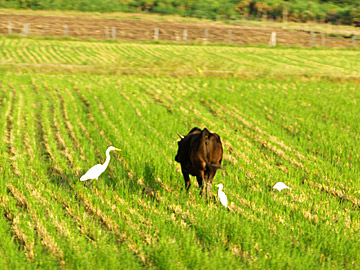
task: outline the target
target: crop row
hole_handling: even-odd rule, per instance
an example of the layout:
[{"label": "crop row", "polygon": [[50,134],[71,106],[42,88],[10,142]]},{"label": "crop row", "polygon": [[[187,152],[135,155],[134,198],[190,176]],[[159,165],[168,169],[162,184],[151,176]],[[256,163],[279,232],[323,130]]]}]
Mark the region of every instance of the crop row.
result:
[{"label": "crop row", "polygon": [[120,72],[135,74],[139,72],[150,74],[183,74],[200,75],[204,73],[210,76],[215,76],[228,73],[251,74],[300,75],[343,76],[359,76],[359,59],[356,51],[336,50],[281,49],[232,47],[224,46],[199,46],[139,44],[94,42],[88,43],[77,41],[64,42],[52,40],[10,39],[3,37],[0,41],[1,46],[0,55],[0,61],[1,65],[12,64],[44,65],[45,69],[52,68],[65,68],[60,65],[67,65],[71,70],[89,67],[94,73],[114,69]]}]

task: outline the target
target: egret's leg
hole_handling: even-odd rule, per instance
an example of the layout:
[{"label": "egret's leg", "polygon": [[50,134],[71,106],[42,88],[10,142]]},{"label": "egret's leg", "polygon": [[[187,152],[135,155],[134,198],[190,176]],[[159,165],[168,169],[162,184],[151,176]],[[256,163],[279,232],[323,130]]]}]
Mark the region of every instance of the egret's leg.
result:
[{"label": "egret's leg", "polygon": [[96,179],[96,186],[98,190],[98,179]]},{"label": "egret's leg", "polygon": [[94,180],[93,178],[87,185],[88,187],[91,186]]}]

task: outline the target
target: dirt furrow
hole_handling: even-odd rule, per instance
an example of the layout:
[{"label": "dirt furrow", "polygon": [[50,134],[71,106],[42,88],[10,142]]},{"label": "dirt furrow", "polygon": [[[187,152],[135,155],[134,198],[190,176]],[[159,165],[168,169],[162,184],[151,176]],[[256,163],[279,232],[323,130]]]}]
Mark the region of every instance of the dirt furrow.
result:
[{"label": "dirt furrow", "polygon": [[354,207],[359,208],[360,210],[360,199],[357,198],[346,193],[346,191],[342,190],[338,190],[332,187],[330,187],[324,184],[313,182],[315,181],[308,180],[310,181],[305,180],[304,182],[310,186],[313,187],[315,187],[321,191],[323,191],[335,197],[340,201],[348,201],[352,203]]},{"label": "dirt furrow", "polygon": [[[127,243],[128,248],[136,255],[139,256],[143,264],[148,267],[151,267],[153,264],[145,254],[141,247],[136,242],[132,241],[131,237],[127,232],[123,232],[117,224],[115,220],[108,216],[99,208],[94,205],[87,199],[85,195],[82,194],[78,191],[76,191],[76,195],[78,199],[82,201],[86,210],[96,216],[107,229],[115,235],[117,236],[121,243]],[[133,227],[133,223],[129,220],[125,220],[128,226]],[[123,212],[119,213],[122,218],[124,218]],[[102,197],[101,200],[105,201]]]},{"label": "dirt furrow", "polygon": [[[298,167],[304,170],[304,165],[300,162],[295,159],[288,156],[285,152],[274,145],[270,142],[263,138],[262,135],[264,135],[271,139],[269,141],[274,141],[279,144],[278,140],[274,137],[259,128],[238,114],[233,113],[226,108],[220,104],[213,100],[212,100],[218,109],[218,111],[222,113],[224,112],[234,117],[243,125],[251,131],[253,131],[255,134],[246,131],[241,128],[236,128],[243,134],[259,144],[263,147],[274,153],[276,155],[281,159],[288,161]],[[288,168],[283,164],[277,167],[286,173],[288,172]],[[225,116],[221,118],[225,121],[227,120]]]},{"label": "dirt furrow", "polygon": [[[132,101],[132,99],[127,96],[124,92],[119,92],[124,98],[129,100],[129,103],[131,106],[136,112],[136,113],[140,119],[150,131],[156,135],[157,137],[163,139],[161,140],[165,140],[164,136],[157,131],[153,126],[151,126],[141,113],[140,111]],[[174,165],[174,164],[173,160],[169,158],[166,152],[161,148],[159,150],[170,165]],[[134,99],[134,96],[133,97]]]},{"label": "dirt furrow", "polygon": [[305,160],[306,160],[305,156],[303,155],[299,152],[295,150],[291,147],[287,145],[282,141],[275,137],[258,127],[248,121],[242,117],[239,111],[234,107],[229,105],[229,106],[234,113],[225,108],[218,103],[215,101],[217,106],[219,106],[219,104],[221,108],[226,110],[229,113],[234,116],[243,124],[248,128],[255,131],[259,134],[263,135],[269,139],[272,143],[276,144],[282,148],[287,151],[295,154],[299,160],[294,161],[296,166],[300,167],[302,166],[301,162]]},{"label": "dirt furrow", "polygon": [[56,193],[49,189],[45,189],[58,203],[62,205],[62,207],[67,215],[74,220],[80,233],[86,237],[92,244],[96,245],[96,241],[97,239],[96,235],[92,230],[91,232],[90,227],[87,220],[89,220],[93,218],[93,216],[88,214],[87,212],[83,213],[81,213],[77,210],[72,207],[66,199],[62,198]]},{"label": "dirt furrow", "polygon": [[[10,95],[10,101],[11,103],[8,109],[5,113],[6,120],[5,132],[5,136],[4,141],[7,146],[7,153],[8,159],[10,163],[10,167],[16,176],[20,176],[20,172],[15,159],[19,158],[19,154],[15,146],[15,135],[14,131],[15,127],[15,124],[20,124],[16,128],[21,129],[21,114],[23,98],[21,94],[19,94],[15,91],[13,87],[12,87]],[[17,123],[14,123],[15,114],[19,117]],[[19,96],[19,104],[14,103],[17,96]],[[17,110],[17,112],[14,111]]]},{"label": "dirt furrow", "polygon": [[[60,132],[61,130],[60,124],[58,123],[57,110],[54,103],[54,107],[53,107],[49,110],[53,115],[51,127],[55,136],[56,140],[56,144],[59,152],[63,154],[65,156],[70,167],[74,168],[74,162],[71,154],[70,153],[70,149],[68,148],[64,138],[63,137]],[[51,100],[53,101],[58,100],[53,94],[53,90],[51,89],[45,84],[45,88],[48,94],[51,99],[47,100],[49,104]]]},{"label": "dirt furrow", "polygon": [[47,217],[52,223],[59,233],[68,238],[74,243],[75,242],[75,238],[71,235],[70,230],[67,225],[63,220],[59,219],[58,215],[54,214],[52,210],[54,208],[51,204],[46,198],[42,196],[38,189],[33,185],[26,181],[25,180],[25,184],[29,192],[32,196],[34,198],[42,205],[46,208],[46,213]]},{"label": "dirt furrow", "polygon": [[[34,252],[34,241],[30,239],[29,238],[21,227],[20,224],[20,219],[22,218],[22,214],[14,215],[8,206],[9,204],[8,198],[1,195],[0,196],[0,207],[2,207],[5,211],[5,215],[7,219],[11,224],[12,229],[14,232],[16,239],[24,246],[25,254],[25,255],[29,261],[33,260],[36,254]],[[33,226],[31,225],[29,224],[29,226]]]},{"label": "dirt furrow", "polygon": [[[81,121],[78,115],[79,113],[79,111],[76,105],[74,107],[74,114],[76,117],[76,121],[77,125],[81,128],[82,131],[85,135],[88,140],[89,140],[93,145],[94,141],[91,136],[88,130],[84,124]],[[69,89],[65,89],[66,93],[69,95],[75,105],[76,102],[74,97],[72,94]],[[99,158],[102,158],[102,153],[96,148],[95,150]]]},{"label": "dirt furrow", "polygon": [[57,94],[59,100],[63,118],[66,120],[64,121],[68,132],[72,140],[73,144],[73,146],[80,150],[80,158],[85,161],[85,157],[83,149],[80,143],[75,134],[73,125],[71,123],[68,116],[68,109],[67,111],[66,103],[59,89],[55,88],[55,90]]},{"label": "dirt furrow", "polygon": [[12,195],[17,201],[19,205],[25,208],[30,215],[35,227],[37,233],[41,239],[42,244],[48,249],[53,256],[59,260],[60,265],[65,265],[64,256],[63,257],[63,252],[58,246],[53,237],[48,233],[46,229],[40,221],[40,220],[37,216],[35,211],[31,208],[25,197],[16,187],[11,184],[6,184],[7,188],[8,188]]}]

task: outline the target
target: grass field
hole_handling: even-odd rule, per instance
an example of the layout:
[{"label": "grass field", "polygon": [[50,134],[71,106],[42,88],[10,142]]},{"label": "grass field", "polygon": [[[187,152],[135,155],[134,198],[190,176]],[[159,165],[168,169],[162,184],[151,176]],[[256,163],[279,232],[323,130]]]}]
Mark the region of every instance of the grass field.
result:
[{"label": "grass field", "polygon": [[[197,46],[15,39],[1,37],[0,42],[0,126],[1,147],[0,202],[0,268],[5,269],[96,269],[135,269],[142,268],[165,269],[329,269],[356,268],[359,263],[360,195],[360,116],[359,52],[354,50],[328,50],[247,48],[219,46]],[[177,131],[185,135],[194,126],[205,127],[221,136],[224,148],[224,169],[215,176],[214,185],[222,182],[232,210],[227,212],[215,199],[205,201],[199,197],[196,182],[193,178],[190,194],[186,194],[179,166],[174,160],[177,149]],[[105,161],[105,151],[109,144],[121,148],[121,152],[113,153],[108,170],[99,178],[99,189],[85,187],[78,179],[90,166]],[[293,191],[274,192],[271,188],[278,180],[288,184]],[[213,185],[212,193],[216,196],[217,188]]]},{"label": "grass field", "polygon": [[359,50],[333,50],[319,49],[277,48],[236,47],[216,45],[210,46],[192,45],[121,43],[92,42],[53,40],[38,40],[0,37],[0,66],[15,66],[19,67],[24,66],[35,68],[42,65],[42,71],[52,72],[57,71],[63,72],[65,68],[69,71],[78,72],[80,68],[82,72],[95,73],[145,75],[167,75],[182,76],[186,75],[203,76],[217,76],[255,75],[259,74],[280,76],[284,78],[294,75],[338,77],[360,76],[360,57]]}]

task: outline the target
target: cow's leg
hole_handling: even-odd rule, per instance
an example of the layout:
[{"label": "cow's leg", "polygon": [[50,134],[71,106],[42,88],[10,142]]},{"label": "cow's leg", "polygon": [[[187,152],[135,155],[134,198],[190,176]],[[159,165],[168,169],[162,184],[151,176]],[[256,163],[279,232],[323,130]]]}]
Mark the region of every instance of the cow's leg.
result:
[{"label": "cow's leg", "polygon": [[209,175],[209,171],[208,169],[204,171],[204,177],[203,182],[204,180],[205,197],[206,199],[208,196],[208,181]]},{"label": "cow's leg", "polygon": [[203,186],[204,175],[204,171],[201,170],[198,176],[196,176],[197,180],[200,190],[200,194],[201,196],[203,195],[203,191],[204,185]]},{"label": "cow's leg", "polygon": [[189,173],[184,172],[183,168],[182,170],[182,172],[185,182],[185,187],[187,192],[188,192],[191,185],[190,179],[189,177]]},{"label": "cow's leg", "polygon": [[207,194],[210,198],[211,194],[212,184],[216,171],[217,170],[211,169],[210,169],[208,174],[207,185],[207,190],[208,194]]}]

